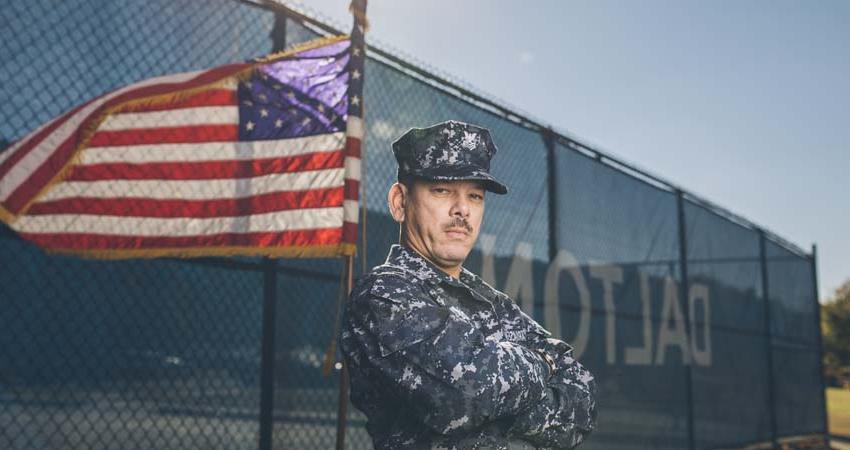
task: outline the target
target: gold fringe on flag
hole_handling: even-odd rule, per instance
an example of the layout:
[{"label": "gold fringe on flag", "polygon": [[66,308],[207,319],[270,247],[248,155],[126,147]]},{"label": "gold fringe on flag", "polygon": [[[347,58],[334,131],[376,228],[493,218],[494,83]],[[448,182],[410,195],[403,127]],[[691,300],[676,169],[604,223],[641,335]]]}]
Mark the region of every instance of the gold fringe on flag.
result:
[{"label": "gold fringe on flag", "polygon": [[180,258],[206,256],[260,256],[294,258],[312,258],[333,257],[341,255],[354,255],[356,251],[356,245],[347,243],[306,247],[294,246],[278,247],[233,246],[213,247],[164,248],[148,249],[117,249],[97,250],[51,249],[45,251],[51,254],[69,255],[83,258],[94,259],[156,258],[165,257],[176,257]]}]

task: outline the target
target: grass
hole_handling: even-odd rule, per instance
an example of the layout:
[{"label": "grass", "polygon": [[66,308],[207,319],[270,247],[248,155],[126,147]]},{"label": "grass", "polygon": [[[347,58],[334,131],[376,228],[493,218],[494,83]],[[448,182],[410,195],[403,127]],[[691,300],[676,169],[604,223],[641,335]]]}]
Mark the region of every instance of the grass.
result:
[{"label": "grass", "polygon": [[850,437],[850,389],[845,389],[830,387],[827,390],[827,404],[829,419],[829,429],[831,434]]}]

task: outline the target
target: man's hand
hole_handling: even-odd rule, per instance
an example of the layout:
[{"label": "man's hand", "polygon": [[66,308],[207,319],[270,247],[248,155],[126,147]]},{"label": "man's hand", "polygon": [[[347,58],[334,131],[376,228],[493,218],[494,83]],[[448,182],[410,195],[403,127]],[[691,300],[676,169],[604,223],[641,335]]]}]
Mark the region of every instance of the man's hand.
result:
[{"label": "man's hand", "polygon": [[553,338],[546,338],[539,341],[539,349],[547,353],[551,358],[557,362],[560,359],[565,355],[569,355],[571,358],[573,347],[561,340]]}]

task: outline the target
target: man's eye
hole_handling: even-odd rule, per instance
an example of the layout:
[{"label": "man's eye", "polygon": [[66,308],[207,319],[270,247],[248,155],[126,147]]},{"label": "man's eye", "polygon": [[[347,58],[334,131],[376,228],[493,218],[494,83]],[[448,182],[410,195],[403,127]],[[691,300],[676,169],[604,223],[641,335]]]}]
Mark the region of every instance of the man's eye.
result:
[{"label": "man's eye", "polygon": [[443,188],[434,188],[433,187],[432,192],[439,193],[447,193],[448,191],[447,189]]},{"label": "man's eye", "polygon": [[476,199],[477,200],[483,200],[484,198],[484,196],[479,194],[472,194],[472,198]]}]

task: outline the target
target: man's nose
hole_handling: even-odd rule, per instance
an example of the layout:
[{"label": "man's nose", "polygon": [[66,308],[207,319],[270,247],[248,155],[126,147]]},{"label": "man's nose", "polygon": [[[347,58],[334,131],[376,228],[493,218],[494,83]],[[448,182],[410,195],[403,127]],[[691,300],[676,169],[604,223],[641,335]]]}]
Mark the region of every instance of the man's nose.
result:
[{"label": "man's nose", "polygon": [[456,195],[454,199],[451,210],[450,211],[450,215],[455,216],[468,217],[470,212],[469,200],[462,195]]}]

